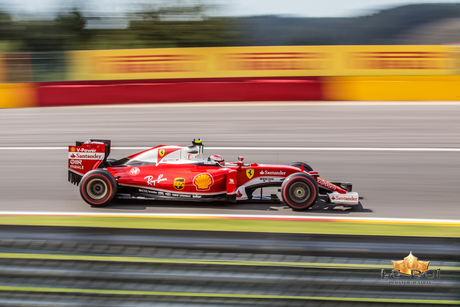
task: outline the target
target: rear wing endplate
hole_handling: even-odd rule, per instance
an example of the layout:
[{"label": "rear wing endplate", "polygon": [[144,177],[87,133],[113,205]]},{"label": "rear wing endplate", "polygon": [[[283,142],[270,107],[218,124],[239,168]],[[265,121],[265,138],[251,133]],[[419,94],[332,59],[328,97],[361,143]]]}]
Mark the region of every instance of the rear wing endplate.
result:
[{"label": "rear wing endplate", "polygon": [[106,160],[110,153],[111,144],[111,140],[98,140],[92,139],[85,142],[77,141],[75,146],[69,146],[68,151],[68,163],[69,181],[74,184],[78,184],[82,177],[84,175],[88,172],[99,167],[106,164]]}]

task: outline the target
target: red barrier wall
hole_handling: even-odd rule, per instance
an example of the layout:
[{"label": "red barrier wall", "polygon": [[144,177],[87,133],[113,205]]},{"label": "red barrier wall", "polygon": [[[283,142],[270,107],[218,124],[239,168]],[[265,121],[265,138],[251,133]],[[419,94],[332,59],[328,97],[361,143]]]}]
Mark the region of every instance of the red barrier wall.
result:
[{"label": "red barrier wall", "polygon": [[195,79],[116,81],[90,81],[38,83],[38,106],[56,106],[102,104],[145,103],[166,102],[212,102],[235,101],[288,101],[319,100],[323,99],[319,78],[313,77],[291,77],[287,78],[233,78],[211,79]]}]

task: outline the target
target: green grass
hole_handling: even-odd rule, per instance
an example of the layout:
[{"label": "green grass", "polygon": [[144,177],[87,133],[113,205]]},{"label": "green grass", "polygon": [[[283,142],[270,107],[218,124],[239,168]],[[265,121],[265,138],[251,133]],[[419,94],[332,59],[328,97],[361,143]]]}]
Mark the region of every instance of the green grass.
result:
[{"label": "green grass", "polygon": [[460,237],[460,226],[454,225],[436,225],[411,223],[407,224],[401,223],[366,223],[315,221],[289,221],[209,218],[133,217],[94,217],[72,216],[6,216],[0,216],[0,225],[68,226],[91,227],[111,227],[120,228],[153,229],[196,230],[219,231],[264,232],[287,233],[337,234],[362,235],[416,236],[432,237]]}]

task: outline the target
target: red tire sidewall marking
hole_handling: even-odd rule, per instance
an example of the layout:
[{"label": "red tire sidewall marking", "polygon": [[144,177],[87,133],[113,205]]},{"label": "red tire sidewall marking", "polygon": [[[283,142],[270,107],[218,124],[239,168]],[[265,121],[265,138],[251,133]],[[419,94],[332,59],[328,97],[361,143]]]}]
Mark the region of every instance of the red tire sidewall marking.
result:
[{"label": "red tire sidewall marking", "polygon": [[[110,196],[112,193],[112,186],[108,179],[98,174],[88,176],[82,183],[83,194],[82,192],[82,194],[86,201],[92,204],[97,205],[104,203]],[[87,195],[85,183],[90,179],[94,178],[92,177],[98,177],[102,180],[108,185],[109,189],[109,196],[104,198],[102,201],[95,201],[92,199]]]},{"label": "red tire sidewall marking", "polygon": [[[286,197],[286,192],[291,183],[289,182],[285,185],[285,189],[283,191],[283,197],[284,201],[289,203],[290,206],[296,209],[302,209],[307,208],[313,204],[313,202],[311,203],[306,206],[299,207],[295,205],[293,205],[289,198]],[[302,176],[297,176],[289,179],[289,181],[295,180],[296,179],[300,179],[308,184],[312,189],[315,195],[317,193],[316,188],[313,183],[309,180]],[[314,197],[313,200],[315,199]]]}]

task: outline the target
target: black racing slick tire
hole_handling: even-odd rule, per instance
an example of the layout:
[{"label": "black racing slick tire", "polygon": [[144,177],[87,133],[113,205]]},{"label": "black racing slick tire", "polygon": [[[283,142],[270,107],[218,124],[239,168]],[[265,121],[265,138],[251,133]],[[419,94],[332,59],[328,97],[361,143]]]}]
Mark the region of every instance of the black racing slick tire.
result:
[{"label": "black racing slick tire", "polygon": [[304,170],[308,172],[313,171],[313,168],[309,165],[307,163],[301,162],[293,162],[295,163],[291,163],[290,166],[292,166],[296,167],[301,168],[302,164],[304,166]]},{"label": "black racing slick tire", "polygon": [[112,174],[104,170],[92,170],[83,176],[83,178],[81,179],[79,187],[81,196],[85,202],[92,206],[105,206],[111,202],[115,196],[117,192],[118,185],[115,179]]},{"label": "black racing slick tire", "polygon": [[292,174],[286,178],[283,182],[281,189],[281,196],[284,202],[290,207],[294,210],[304,210],[316,203],[318,196],[318,186],[314,178],[308,174],[299,172]]}]

